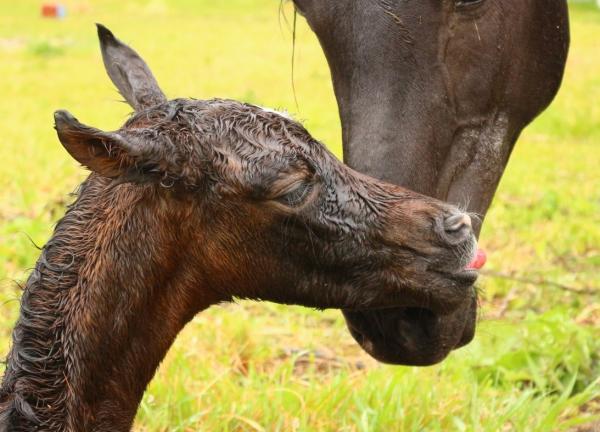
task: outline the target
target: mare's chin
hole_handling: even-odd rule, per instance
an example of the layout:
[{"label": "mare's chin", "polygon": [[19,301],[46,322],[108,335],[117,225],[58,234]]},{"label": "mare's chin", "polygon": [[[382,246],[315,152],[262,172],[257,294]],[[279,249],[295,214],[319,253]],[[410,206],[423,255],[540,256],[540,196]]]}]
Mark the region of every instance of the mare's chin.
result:
[{"label": "mare's chin", "polygon": [[476,315],[476,298],[467,298],[460,307],[448,314],[442,315],[425,308],[401,307],[373,310],[342,310],[350,332],[354,338],[365,351],[380,362],[397,365],[426,366],[438,363],[445,359],[451,351],[467,344],[473,339],[475,331]]}]

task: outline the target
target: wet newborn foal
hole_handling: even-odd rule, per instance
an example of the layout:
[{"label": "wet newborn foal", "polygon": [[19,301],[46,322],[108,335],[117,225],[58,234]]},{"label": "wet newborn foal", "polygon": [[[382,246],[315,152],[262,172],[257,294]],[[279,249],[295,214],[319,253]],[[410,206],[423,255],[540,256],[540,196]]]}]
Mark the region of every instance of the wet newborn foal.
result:
[{"label": "wet newborn foal", "polygon": [[25,289],[0,394],[0,431],[38,430],[67,431],[128,431],[144,390],[178,332],[198,311],[238,296],[320,308],[341,308],[359,311],[404,307],[407,311],[402,320],[373,324],[381,340],[362,330],[350,329],[365,349],[379,359],[400,363],[410,353],[414,362],[432,363],[473,336],[476,297],[471,285],[478,274],[469,264],[477,250],[469,216],[452,206],[357,173],[341,163],[294,120],[262,108],[229,100],[166,99],[144,61],[103,26],[98,27],[107,73],[136,112],[118,131],[106,132],[84,125],[64,110],[54,114],[59,139],[69,153],[92,172],[45,247]]}]

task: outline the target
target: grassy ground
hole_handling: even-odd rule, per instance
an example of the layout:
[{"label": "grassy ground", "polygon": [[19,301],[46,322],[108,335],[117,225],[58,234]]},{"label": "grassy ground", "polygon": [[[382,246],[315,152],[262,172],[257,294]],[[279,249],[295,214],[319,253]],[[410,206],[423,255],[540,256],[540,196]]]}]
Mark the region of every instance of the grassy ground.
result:
[{"label": "grassy ground", "polygon": [[[587,430],[600,416],[600,162],[600,11],[580,5],[572,10],[573,44],[564,86],[554,105],[524,133],[511,160],[482,234],[483,247],[490,252],[488,274],[482,278],[482,315],[476,340],[440,365],[424,369],[378,365],[361,352],[350,337],[338,311],[318,312],[301,308],[246,302],[213,308],[197,316],[181,334],[148,389],[136,420],[137,431],[272,431],[534,431]],[[72,189],[86,175],[65,153],[52,130],[52,111],[66,107],[86,123],[110,130],[119,126],[128,112],[104,74],[92,22],[104,22],[146,57],[169,96],[230,97],[269,106],[286,108],[305,121],[310,131],[340,154],[340,131],[328,71],[318,43],[300,18],[298,32],[296,82],[299,108],[295,106],[290,81],[291,38],[285,22],[279,23],[277,0],[70,1],[70,17],[61,22],[38,18],[39,1],[25,0],[2,6],[0,17],[0,267],[0,354],[8,351],[10,330],[17,315],[19,291],[12,280],[23,280],[38,255],[31,243],[44,244]]]}]

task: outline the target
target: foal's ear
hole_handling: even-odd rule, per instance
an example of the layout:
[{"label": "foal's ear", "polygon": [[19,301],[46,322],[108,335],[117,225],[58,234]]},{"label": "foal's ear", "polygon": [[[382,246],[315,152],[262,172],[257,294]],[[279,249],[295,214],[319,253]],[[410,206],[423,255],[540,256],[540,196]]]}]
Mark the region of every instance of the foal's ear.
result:
[{"label": "foal's ear", "polygon": [[129,143],[121,136],[116,133],[105,132],[82,124],[67,111],[60,110],[55,112],[55,128],[62,144],[72,157],[91,170],[104,176],[113,178],[122,174],[135,164],[135,156],[139,156],[135,146]]},{"label": "foal's ear", "polygon": [[146,63],[134,50],[117,39],[110,30],[100,24],[96,24],[98,32],[103,60],[107,73],[121,94],[134,109],[138,111],[167,101],[167,100]]}]

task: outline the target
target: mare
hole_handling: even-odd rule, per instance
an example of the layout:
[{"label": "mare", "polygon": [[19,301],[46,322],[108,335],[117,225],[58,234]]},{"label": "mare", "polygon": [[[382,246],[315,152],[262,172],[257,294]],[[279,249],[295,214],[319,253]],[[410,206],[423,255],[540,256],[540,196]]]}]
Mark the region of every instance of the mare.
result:
[{"label": "mare", "polygon": [[[569,45],[568,9],[566,0],[294,0],[296,10],[303,15],[321,43],[330,68],[342,126],[344,161],[357,171],[457,205],[479,216],[473,223],[477,236],[514,146],[523,128],[545,109],[556,95],[562,79]],[[434,363],[442,359],[453,349],[464,345],[474,334],[474,305],[466,297],[461,307],[442,313],[426,308],[388,308],[380,310],[343,310],[350,332],[362,347],[380,361],[397,364],[415,364]]]}]

